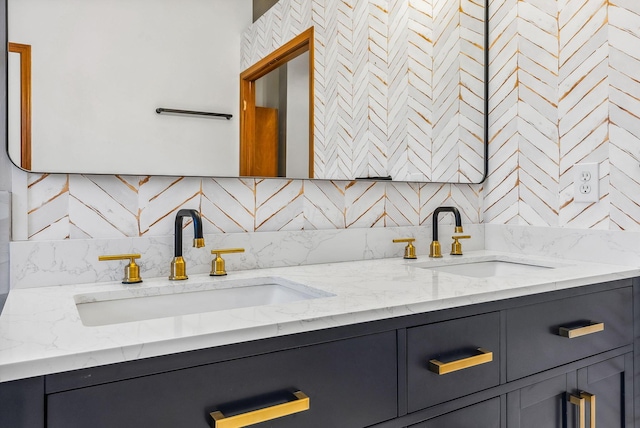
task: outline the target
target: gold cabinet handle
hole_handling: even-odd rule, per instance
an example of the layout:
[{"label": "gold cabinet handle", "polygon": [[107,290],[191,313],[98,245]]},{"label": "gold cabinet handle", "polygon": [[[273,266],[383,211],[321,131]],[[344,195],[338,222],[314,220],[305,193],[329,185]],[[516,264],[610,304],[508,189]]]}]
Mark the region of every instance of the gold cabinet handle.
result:
[{"label": "gold cabinet handle", "polygon": [[482,348],[478,348],[477,350],[479,354],[474,356],[450,362],[446,363],[433,359],[429,361],[429,370],[439,375],[447,374],[456,371],[473,367],[493,361],[493,354],[492,352]]},{"label": "gold cabinet handle", "polygon": [[585,398],[571,394],[569,397],[569,402],[573,405],[578,406],[578,413],[579,417],[578,428],[585,428]]},{"label": "gold cabinet handle", "polygon": [[246,250],[243,248],[233,248],[229,249],[217,249],[211,250],[211,254],[215,255],[212,265],[210,276],[222,276],[227,275],[225,264],[225,260],[221,256],[222,254],[241,253]]},{"label": "gold cabinet handle", "polygon": [[574,328],[560,327],[558,333],[560,336],[572,339],[578,337],[587,335],[602,331],[604,330],[604,323],[593,323],[586,326]]},{"label": "gold cabinet handle", "polygon": [[395,243],[407,243],[404,254],[404,259],[417,259],[415,245],[414,247],[413,242],[415,242],[415,238],[403,238],[401,239],[393,239],[394,244]]},{"label": "gold cabinet handle", "polygon": [[596,428],[596,396],[587,392],[581,391],[579,396],[571,394],[569,397],[569,402],[574,405],[578,406],[579,420],[579,428],[586,428],[585,425],[585,402],[588,401],[590,409],[590,428]]},{"label": "gold cabinet handle", "polygon": [[582,392],[581,395],[582,396],[589,402],[590,410],[590,428],[596,428],[596,398],[595,394],[591,394],[586,392]]},{"label": "gold cabinet handle", "polygon": [[218,411],[209,414],[213,419],[213,423],[212,428],[239,428],[248,426],[279,418],[308,410],[310,407],[310,400],[308,396],[302,392],[298,391],[293,394],[297,400],[253,411],[230,417],[225,417],[222,412]]},{"label": "gold cabinet handle", "polygon": [[130,284],[141,283],[142,281],[139,270],[139,266],[134,261],[142,256],[139,254],[122,254],[120,255],[109,255],[99,256],[97,260],[102,261],[129,260],[129,264],[125,266],[124,271],[124,277],[122,283],[126,284]]}]

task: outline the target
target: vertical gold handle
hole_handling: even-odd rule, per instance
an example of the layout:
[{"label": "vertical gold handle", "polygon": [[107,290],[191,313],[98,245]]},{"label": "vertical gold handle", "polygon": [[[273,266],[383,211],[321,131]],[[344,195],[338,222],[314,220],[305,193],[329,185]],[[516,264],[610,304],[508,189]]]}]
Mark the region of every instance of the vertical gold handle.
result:
[{"label": "vertical gold handle", "polygon": [[583,391],[582,393],[581,391],[581,397],[585,398],[589,403],[590,411],[590,428],[596,428],[596,398],[595,394],[591,394]]},{"label": "vertical gold handle", "polygon": [[581,391],[579,396],[571,395],[569,397],[569,402],[574,405],[578,406],[579,418],[579,428],[586,428],[585,402],[588,401],[590,409],[590,428],[596,428],[596,396],[585,391]]},{"label": "vertical gold handle", "polygon": [[308,410],[310,407],[310,400],[308,396],[299,391],[293,394],[297,399],[287,403],[279,404],[274,406],[245,413],[230,417],[225,417],[222,412],[218,411],[209,414],[213,419],[213,423],[212,428],[240,428],[264,422]]},{"label": "vertical gold handle", "polygon": [[580,428],[585,428],[585,399],[581,397],[576,396],[572,394],[572,395],[569,396],[569,402],[574,405],[579,407],[578,408],[579,419],[578,426]]}]

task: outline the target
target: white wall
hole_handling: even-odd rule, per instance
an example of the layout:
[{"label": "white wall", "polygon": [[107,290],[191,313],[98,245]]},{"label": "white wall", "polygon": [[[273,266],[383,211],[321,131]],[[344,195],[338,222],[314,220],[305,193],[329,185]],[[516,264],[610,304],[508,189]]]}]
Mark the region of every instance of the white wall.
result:
[{"label": "white wall", "polygon": [[10,231],[10,193],[6,191],[0,191],[0,311],[2,307],[2,295],[9,292],[9,253]]},{"label": "white wall", "polygon": [[[12,166],[6,153],[0,149],[0,312],[4,304],[5,296],[2,295],[7,293],[10,287],[9,271],[10,251],[9,247],[11,222],[10,217],[10,200],[11,196],[10,192],[12,184],[11,176],[12,174]],[[0,103],[0,117],[6,117],[6,107]],[[6,135],[6,125],[0,121],[0,135]],[[0,42],[6,47],[7,43],[5,34],[3,32],[0,36]],[[6,68],[0,72],[1,80],[6,81]],[[0,87],[0,98],[4,98],[6,95],[5,89]],[[0,16],[4,16],[4,7],[0,5]],[[0,142],[5,143],[4,137],[0,137]]]},{"label": "white wall", "polygon": [[[33,127],[33,170],[51,172],[115,172],[131,174],[209,175],[215,172],[221,175],[237,175],[239,164],[238,135],[240,52],[240,32],[251,23],[251,0],[137,0],[133,1],[115,0],[9,0],[8,21],[9,41],[32,45]],[[234,114],[233,121],[155,114],[156,107],[209,111]]]}]

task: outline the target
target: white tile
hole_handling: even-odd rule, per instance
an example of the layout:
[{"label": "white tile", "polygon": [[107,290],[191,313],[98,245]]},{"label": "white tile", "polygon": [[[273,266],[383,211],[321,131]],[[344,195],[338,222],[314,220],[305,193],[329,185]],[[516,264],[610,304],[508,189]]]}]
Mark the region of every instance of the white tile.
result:
[{"label": "white tile", "polygon": [[384,182],[376,181],[355,181],[347,184],[345,194],[346,200],[345,204],[346,216],[346,228],[361,228],[384,227],[384,213],[386,198],[385,193],[386,191]]},{"label": "white tile", "polygon": [[169,235],[173,233],[176,212],[183,208],[200,210],[202,187],[202,179],[195,177],[150,177],[141,183],[139,192],[140,202],[140,234],[147,236],[160,236]]},{"label": "white tile", "polygon": [[318,181],[308,180],[304,182],[304,202],[305,230],[340,229],[345,229],[345,192],[346,182],[338,181]]},{"label": "white tile", "polygon": [[203,178],[202,213],[205,233],[224,232],[222,233],[249,232],[254,231],[255,215],[255,180],[248,178]]},{"label": "white tile", "polygon": [[304,211],[303,180],[274,179],[264,179],[260,180],[256,180],[256,206],[255,231],[279,231],[302,230],[304,226]]},{"label": "white tile", "polygon": [[138,187],[121,180],[118,176],[97,176],[69,175],[69,214],[70,222],[89,236],[99,238],[134,237],[139,236],[139,218]]},{"label": "white tile", "polygon": [[420,221],[420,185],[416,183],[388,183],[386,187],[385,216],[385,224],[387,227],[398,226],[418,226]]}]

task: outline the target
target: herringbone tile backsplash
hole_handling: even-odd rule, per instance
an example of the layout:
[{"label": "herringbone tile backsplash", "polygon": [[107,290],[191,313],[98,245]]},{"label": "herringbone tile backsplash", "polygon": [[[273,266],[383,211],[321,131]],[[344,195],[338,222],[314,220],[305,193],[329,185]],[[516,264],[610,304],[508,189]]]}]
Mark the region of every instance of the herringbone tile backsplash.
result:
[{"label": "herringbone tile backsplash", "polygon": [[[553,0],[533,1],[493,0],[491,4],[490,83],[490,176],[485,185],[483,216],[487,223],[640,231],[640,71],[640,52],[637,48],[640,42],[640,2],[629,0],[615,2],[583,0]],[[599,162],[600,202],[588,204],[574,202],[574,164],[584,162]]]},{"label": "herringbone tile backsplash", "polygon": [[[331,229],[425,224],[436,206],[448,204],[462,208],[465,222],[628,230],[640,230],[640,51],[640,3],[636,0],[603,1],[581,0],[492,0],[490,6],[490,176],[484,185],[327,181],[59,175],[29,174],[25,188],[13,191],[27,196],[28,240],[48,240],[93,237],[129,237],[171,235],[175,211],[182,207],[201,209],[207,233]],[[421,96],[428,100],[436,96],[421,78],[439,71],[430,62],[436,52],[420,57],[415,52],[429,52],[421,35],[428,30],[429,2],[415,0],[354,2],[286,0],[259,24],[262,34],[279,34],[279,38],[259,38],[249,55],[256,55],[306,29],[312,20],[326,30],[317,33],[317,121],[322,142],[334,141],[318,157],[316,167],[351,168],[348,172],[362,174],[371,150],[384,151],[393,167],[399,171],[433,165],[435,154],[421,147],[419,142],[433,138],[438,127],[421,128],[419,120],[438,122],[435,110],[425,117],[420,114]],[[573,203],[573,164],[580,162],[599,162],[601,201],[593,204]],[[454,119],[460,133],[473,122],[463,110]],[[437,163],[446,177],[448,155],[442,155]],[[368,126],[361,126],[361,113],[376,116]],[[394,143],[412,153],[403,162]],[[462,164],[473,155],[462,150],[457,156]],[[390,100],[388,105],[376,105],[379,95]],[[396,32],[391,30],[408,21],[407,30]],[[474,7],[473,2],[463,2],[460,7]],[[360,68],[365,60],[377,64]],[[397,68],[399,63],[408,63],[407,69]],[[459,55],[447,60],[463,62]],[[395,135],[407,135],[400,143]],[[341,97],[342,89],[353,96]],[[398,39],[409,40],[407,44],[394,42]]]},{"label": "herringbone tile backsplash", "polygon": [[44,175],[30,174],[31,183],[28,188],[30,210],[28,214],[29,240],[46,240],[89,238],[113,238],[165,236],[173,234],[175,214],[181,208],[199,209],[202,214],[205,233],[314,230],[418,225],[426,220],[435,207],[445,204],[457,205],[462,210],[465,223],[480,223],[480,218],[477,186],[465,185],[466,192],[460,192],[460,186],[448,184],[419,184],[352,181],[322,181],[279,179],[105,176],[63,175]]}]

